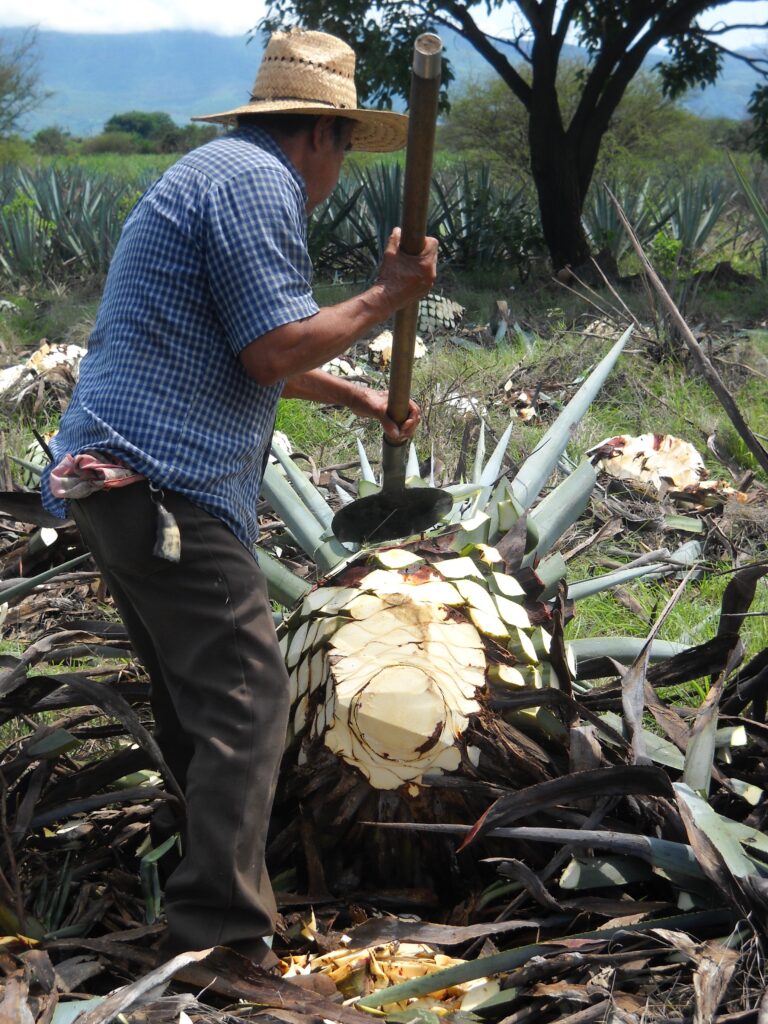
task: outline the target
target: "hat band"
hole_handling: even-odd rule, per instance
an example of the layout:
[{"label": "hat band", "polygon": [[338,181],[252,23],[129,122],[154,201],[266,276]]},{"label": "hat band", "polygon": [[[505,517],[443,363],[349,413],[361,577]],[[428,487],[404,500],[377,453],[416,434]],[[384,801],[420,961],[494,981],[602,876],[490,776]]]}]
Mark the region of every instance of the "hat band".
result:
[{"label": "hat band", "polygon": [[255,103],[262,102],[266,103],[283,102],[300,102],[309,106],[321,106],[326,107],[331,110],[347,110],[354,109],[346,105],[333,104],[329,101],[301,96],[294,96],[286,95],[265,97],[251,94],[250,102]]}]

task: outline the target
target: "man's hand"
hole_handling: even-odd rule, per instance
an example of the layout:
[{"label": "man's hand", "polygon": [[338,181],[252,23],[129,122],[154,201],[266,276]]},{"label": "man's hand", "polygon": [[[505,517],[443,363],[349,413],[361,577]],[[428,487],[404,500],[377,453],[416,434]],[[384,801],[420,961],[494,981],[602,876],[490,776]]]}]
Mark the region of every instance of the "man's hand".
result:
[{"label": "man's hand", "polygon": [[245,372],[260,385],[269,386],[280,380],[288,379],[319,367],[346,350],[372,327],[388,319],[392,314],[428,293],[436,278],[437,239],[427,238],[422,252],[414,257],[399,250],[400,231],[397,227],[390,236],[375,283],[359,295],[332,306],[325,307],[306,319],[287,323],[268,332],[245,347],[240,353],[239,358]]},{"label": "man's hand", "polygon": [[383,256],[376,282],[378,286],[382,287],[391,303],[393,311],[401,308],[425,296],[431,289],[436,278],[438,242],[436,238],[427,238],[422,252],[418,255],[410,255],[401,251],[400,246],[401,229],[397,226],[391,234]]},{"label": "man's hand", "polygon": [[409,400],[408,417],[400,427],[387,415],[388,393],[354,384],[320,370],[314,370],[287,379],[283,394],[284,398],[306,400],[344,406],[361,418],[371,418],[379,421],[388,439],[395,444],[402,444],[413,436],[420,420],[421,414],[419,407],[413,400]]},{"label": "man's hand", "polygon": [[355,404],[349,403],[349,407],[354,413],[362,418],[373,418],[378,420],[381,424],[387,439],[394,444],[401,444],[412,438],[420,421],[421,413],[419,406],[410,398],[408,415],[404,423],[398,426],[387,414],[388,393],[366,388],[356,388]]}]

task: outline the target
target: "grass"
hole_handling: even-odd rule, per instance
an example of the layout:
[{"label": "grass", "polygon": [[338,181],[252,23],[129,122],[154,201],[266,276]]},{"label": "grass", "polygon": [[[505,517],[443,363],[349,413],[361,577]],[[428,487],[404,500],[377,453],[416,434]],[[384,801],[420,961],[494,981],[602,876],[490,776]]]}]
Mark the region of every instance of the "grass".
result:
[{"label": "grass", "polygon": [[[575,616],[566,629],[566,640],[602,635],[646,636],[679,581],[671,579],[666,581],[637,581],[626,585],[621,591],[598,594],[577,603]],[[732,566],[723,563],[709,563],[701,577],[691,581],[661,628],[658,638],[692,646],[704,642],[716,635],[723,593],[731,577]],[[753,615],[745,620],[741,633],[749,658],[768,646],[768,584],[761,580],[751,610]],[[574,581],[607,571],[584,559],[569,565],[569,577]],[[623,602],[628,596],[641,614],[634,612]]]}]

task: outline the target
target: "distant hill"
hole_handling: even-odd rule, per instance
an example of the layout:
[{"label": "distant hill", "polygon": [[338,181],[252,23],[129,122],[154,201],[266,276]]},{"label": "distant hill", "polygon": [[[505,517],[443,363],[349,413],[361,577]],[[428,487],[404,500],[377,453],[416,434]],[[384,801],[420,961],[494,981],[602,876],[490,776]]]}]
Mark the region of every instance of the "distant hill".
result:
[{"label": "distant hill", "polygon": [[[246,37],[220,36],[207,32],[169,31],[123,34],[92,34],[40,31],[38,36],[41,82],[53,95],[24,120],[24,134],[32,134],[46,126],[57,125],[79,136],[99,133],[107,119],[115,113],[131,110],[166,111],[178,124],[186,124],[192,115],[216,112],[246,101],[261,55],[257,43],[246,44]],[[739,119],[746,115],[746,103],[757,77],[743,62],[729,58],[724,73],[716,85],[690,95],[685,105],[702,116],[722,116]],[[457,78],[452,90],[457,93],[470,81],[491,75],[489,67],[463,39],[446,33],[446,49],[453,58]],[[11,43],[22,33],[20,29],[0,27],[0,37]]]}]

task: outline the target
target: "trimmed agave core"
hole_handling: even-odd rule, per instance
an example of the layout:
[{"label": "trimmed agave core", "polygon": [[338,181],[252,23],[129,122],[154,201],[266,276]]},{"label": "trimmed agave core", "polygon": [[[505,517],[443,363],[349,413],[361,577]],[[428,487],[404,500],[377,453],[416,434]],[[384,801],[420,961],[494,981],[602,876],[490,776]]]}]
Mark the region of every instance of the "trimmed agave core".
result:
[{"label": "trimmed agave core", "polygon": [[[476,764],[478,751],[462,741],[471,717],[481,711],[480,697],[490,679],[497,686],[543,685],[538,656],[547,656],[549,634],[533,628],[522,602],[525,593],[515,579],[494,570],[487,560],[492,549],[484,546],[473,551],[478,557],[451,557],[426,565],[421,557],[401,548],[378,552],[373,558],[380,566],[355,579],[354,586],[324,586],[309,594],[289,621],[282,643],[290,675],[293,710],[288,742],[302,739],[299,761],[307,760],[312,743],[320,741],[347,763],[360,771],[375,789],[390,790],[407,785],[413,793],[425,774],[456,771],[464,755]],[[494,665],[488,663],[486,645],[493,644]]]}]

